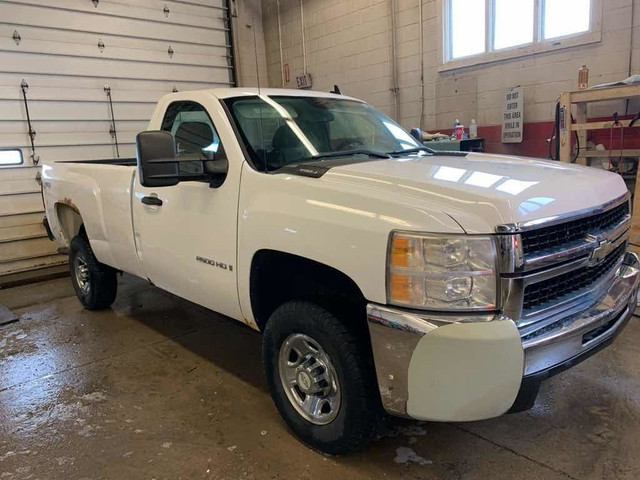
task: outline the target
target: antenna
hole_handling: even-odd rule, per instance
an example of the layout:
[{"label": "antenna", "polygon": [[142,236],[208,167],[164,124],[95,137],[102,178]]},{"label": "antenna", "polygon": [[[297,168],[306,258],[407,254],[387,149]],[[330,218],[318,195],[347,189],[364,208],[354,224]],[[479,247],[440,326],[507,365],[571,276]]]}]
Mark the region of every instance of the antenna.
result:
[{"label": "antenna", "polygon": [[257,46],[255,27],[255,19],[253,16],[251,25],[253,36],[254,55],[255,59],[255,64],[257,80],[258,95],[260,96],[261,94],[260,78],[259,67],[258,59]]},{"label": "antenna", "polygon": [[[254,53],[256,72],[257,81],[258,97],[259,102],[261,102],[261,92],[260,77],[258,60],[257,45],[255,27],[255,19],[253,16],[251,26],[253,33],[253,39]],[[262,105],[258,102],[259,114],[259,123],[258,127],[260,138],[260,142],[262,147],[264,146],[263,122],[262,113]],[[260,148],[263,157],[264,167],[264,171],[268,173],[268,168],[265,148]]]}]

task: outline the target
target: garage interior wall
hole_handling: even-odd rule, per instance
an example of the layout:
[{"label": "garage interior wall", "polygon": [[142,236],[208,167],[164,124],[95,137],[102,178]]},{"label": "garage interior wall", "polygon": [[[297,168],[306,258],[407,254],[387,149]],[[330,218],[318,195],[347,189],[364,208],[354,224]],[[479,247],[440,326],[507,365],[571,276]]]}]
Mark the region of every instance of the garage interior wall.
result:
[{"label": "garage interior wall", "polygon": [[[422,28],[424,55],[424,110],[421,116],[421,81],[419,0],[303,0],[307,71],[313,76],[313,89],[329,91],[338,83],[343,93],[364,99],[396,119],[407,128],[419,126],[426,130],[449,133],[457,117],[467,126],[472,118],[477,120],[480,135],[487,139],[487,151],[547,157],[546,140],[550,136],[556,99],[562,91],[576,90],[578,69],[585,63],[590,68],[590,85],[621,80],[640,71],[640,0],[606,0],[602,1],[602,40],[596,43],[442,72],[438,70],[441,57],[442,0],[422,0],[423,18]],[[304,64],[302,41],[300,0],[279,0],[282,49],[282,63],[278,35],[277,0],[263,0],[265,38],[270,86],[281,86],[281,65],[289,65],[291,82],[284,85],[295,89],[295,77],[303,73]],[[500,135],[504,90],[521,85],[524,89],[524,140],[522,144],[501,144]],[[395,26],[397,77],[399,112],[395,116],[392,69],[392,5],[395,5]],[[624,102],[599,105],[598,110],[589,110],[590,117],[611,116],[615,110],[623,114],[627,107]],[[629,113],[637,113],[640,105],[630,105]]]},{"label": "garage interior wall", "polygon": [[[232,28],[239,29],[233,49],[245,52],[248,41],[253,53],[253,37],[245,17],[256,18],[261,32],[260,0],[243,1],[207,0],[172,1],[150,0],[0,0],[0,148],[21,148],[25,164],[14,167],[0,167],[0,281],[38,268],[53,267],[66,263],[66,257],[57,254],[53,243],[48,240],[42,225],[43,211],[40,187],[35,177],[41,165],[60,160],[100,159],[116,156],[115,139],[110,132],[111,114],[105,87],[110,86],[120,157],[132,157],[135,153],[135,135],[146,128],[156,102],[161,96],[174,90],[198,89],[231,86],[234,82],[227,8],[231,10]],[[34,139],[39,166],[32,161],[25,106],[23,102],[21,84],[23,80],[27,83],[28,108],[36,135]],[[253,61],[253,68],[239,68],[244,75],[236,79],[240,85],[255,85],[256,69]],[[266,63],[262,68],[266,83]]]}]

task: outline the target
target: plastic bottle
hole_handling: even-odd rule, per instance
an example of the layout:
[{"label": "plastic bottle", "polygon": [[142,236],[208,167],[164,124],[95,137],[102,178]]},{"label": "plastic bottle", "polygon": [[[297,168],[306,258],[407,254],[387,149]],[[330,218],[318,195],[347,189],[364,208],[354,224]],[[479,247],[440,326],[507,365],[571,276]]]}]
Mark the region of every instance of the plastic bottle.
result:
[{"label": "plastic bottle", "polygon": [[460,126],[460,120],[458,119],[456,119],[454,123],[452,131],[451,138],[454,139],[456,138],[456,131],[458,126]]},{"label": "plastic bottle", "polygon": [[473,139],[477,138],[478,134],[477,129],[477,124],[475,120],[476,119],[472,119],[469,128],[469,136],[472,140]]}]

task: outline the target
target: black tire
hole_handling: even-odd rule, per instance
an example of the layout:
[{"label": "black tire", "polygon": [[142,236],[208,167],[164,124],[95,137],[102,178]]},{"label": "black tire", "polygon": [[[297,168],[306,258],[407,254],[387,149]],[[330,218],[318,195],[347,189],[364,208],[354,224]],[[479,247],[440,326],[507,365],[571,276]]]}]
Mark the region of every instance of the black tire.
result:
[{"label": "black tire", "polygon": [[[369,342],[362,334],[358,334],[322,307],[308,301],[291,301],[280,306],[271,316],[263,333],[262,348],[265,373],[275,405],[291,430],[307,445],[324,453],[335,455],[345,454],[362,448],[377,434],[385,417],[381,404]],[[297,411],[288,397],[280,377],[279,360],[280,349],[285,341],[294,334],[302,334],[315,340],[326,353],[330,359],[338,379],[341,399],[337,415],[329,424],[317,425],[307,420]]]},{"label": "black tire", "polygon": [[[72,239],[70,246],[69,261],[69,265],[72,283],[77,296],[86,309],[93,310],[99,310],[109,308],[115,299],[117,291],[117,271],[111,267],[100,263],[95,257],[87,240],[81,236],[77,236]],[[86,266],[86,273],[88,288],[83,288],[80,283],[78,272],[80,265]]]}]

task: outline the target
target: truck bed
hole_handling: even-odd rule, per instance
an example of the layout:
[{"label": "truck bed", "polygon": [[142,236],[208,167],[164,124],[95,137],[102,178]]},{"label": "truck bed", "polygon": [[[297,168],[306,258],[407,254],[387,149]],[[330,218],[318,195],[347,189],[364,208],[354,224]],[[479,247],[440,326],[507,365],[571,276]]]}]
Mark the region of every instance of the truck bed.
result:
[{"label": "truck bed", "polygon": [[47,216],[54,234],[61,244],[66,246],[71,240],[70,235],[64,236],[58,215],[60,209],[71,208],[80,215],[95,256],[100,262],[135,275],[144,276],[138,261],[132,227],[131,193],[136,172],[136,160],[132,158],[118,158],[114,159],[53,162],[43,168],[43,181],[47,193],[45,197],[47,210]]},{"label": "truck bed", "polygon": [[53,163],[67,163],[98,164],[104,165],[127,166],[137,166],[137,158],[114,158],[112,159],[84,160],[74,161],[57,161]]}]

